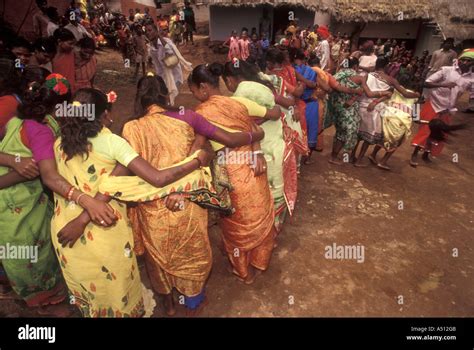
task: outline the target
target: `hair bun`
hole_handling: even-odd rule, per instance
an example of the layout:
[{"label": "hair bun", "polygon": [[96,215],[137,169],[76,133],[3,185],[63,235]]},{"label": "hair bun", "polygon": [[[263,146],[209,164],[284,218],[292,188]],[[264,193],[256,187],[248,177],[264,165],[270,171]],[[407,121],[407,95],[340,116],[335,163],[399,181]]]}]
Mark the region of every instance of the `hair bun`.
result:
[{"label": "hair bun", "polygon": [[208,66],[208,69],[212,75],[219,77],[223,75],[224,70],[224,66],[222,64],[215,62]]}]

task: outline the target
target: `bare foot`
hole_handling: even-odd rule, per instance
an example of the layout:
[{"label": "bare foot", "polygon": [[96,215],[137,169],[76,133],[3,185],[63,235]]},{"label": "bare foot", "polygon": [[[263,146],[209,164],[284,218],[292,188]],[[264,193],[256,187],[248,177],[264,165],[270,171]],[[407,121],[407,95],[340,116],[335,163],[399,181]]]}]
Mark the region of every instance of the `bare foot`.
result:
[{"label": "bare foot", "polygon": [[377,162],[376,157],[372,156],[374,155],[369,155],[368,158],[372,164],[377,165],[378,165]]},{"label": "bare foot", "polygon": [[359,161],[358,161],[354,163],[354,166],[357,167],[361,168],[368,167],[368,164],[363,164]]},{"label": "bare foot", "polygon": [[410,166],[415,167],[415,169],[418,165],[417,158],[418,157],[412,156],[410,160]]},{"label": "bare foot", "polygon": [[384,164],[379,163],[378,162],[377,167],[384,170],[389,171],[391,170],[391,168]]},{"label": "bare foot", "polygon": [[250,285],[254,283],[256,279],[262,272],[261,270],[253,268],[251,268],[251,274],[250,271],[248,275],[245,279],[244,282],[246,285]]},{"label": "bare foot", "polygon": [[340,161],[336,158],[335,160],[335,158],[331,158],[327,161],[331,164],[338,165],[342,165],[342,162]]}]

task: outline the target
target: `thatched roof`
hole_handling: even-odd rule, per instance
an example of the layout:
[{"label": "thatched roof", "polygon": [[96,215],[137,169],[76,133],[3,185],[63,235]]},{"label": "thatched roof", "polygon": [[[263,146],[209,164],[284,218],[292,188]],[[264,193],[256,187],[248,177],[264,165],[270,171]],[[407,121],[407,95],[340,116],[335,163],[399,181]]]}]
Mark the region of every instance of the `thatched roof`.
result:
[{"label": "thatched roof", "polygon": [[297,6],[304,7],[310,10],[317,11],[328,11],[332,6],[333,0],[287,0],[285,1],[279,0],[217,0],[199,0],[199,2],[206,4],[221,6],[245,6],[252,7],[264,5],[275,6]]},{"label": "thatched roof", "polygon": [[332,0],[331,14],[336,20],[344,22],[368,22],[391,21],[422,19],[430,19],[430,14],[431,0],[379,0],[375,1],[359,0]]},{"label": "thatched roof", "polygon": [[472,0],[442,0],[433,2],[433,18],[439,25],[443,33],[446,37],[452,37],[457,40],[474,39],[474,5]]},{"label": "thatched roof", "polygon": [[412,20],[419,19],[429,21],[436,21],[440,26],[444,35],[448,37],[453,37],[458,40],[474,39],[474,9],[473,0],[349,0],[251,0],[200,0],[199,2],[211,5],[224,6],[257,6],[261,5],[280,6],[288,5],[305,7],[310,10],[327,12],[331,14],[334,19],[341,22],[370,22],[391,21],[395,22],[401,19],[400,15],[402,12],[403,20]]}]

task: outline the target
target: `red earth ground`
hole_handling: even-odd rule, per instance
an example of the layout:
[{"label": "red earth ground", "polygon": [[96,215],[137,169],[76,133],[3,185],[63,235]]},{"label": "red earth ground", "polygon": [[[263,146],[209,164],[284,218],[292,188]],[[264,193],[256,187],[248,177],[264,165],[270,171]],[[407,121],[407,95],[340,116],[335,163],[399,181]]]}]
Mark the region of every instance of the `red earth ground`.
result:
[{"label": "red earth ground", "polygon": [[[313,155],[316,163],[303,167],[299,180],[299,195],[294,216],[286,222],[273,255],[269,269],[250,286],[240,283],[228,271],[228,260],[220,251],[220,232],[216,224],[209,229],[214,256],[214,265],[206,288],[209,304],[200,315],[221,317],[232,316],[291,316],[393,316],[397,317],[416,316],[474,316],[474,206],[474,156],[472,151],[474,132],[472,127],[452,137],[443,154],[430,165],[421,164],[415,169],[408,164],[411,148],[407,141],[390,160],[391,173],[372,166],[356,168],[349,164],[338,166],[327,163],[334,132],[333,128],[326,131],[324,152]],[[112,89],[118,93],[118,100],[114,108],[113,117],[116,121],[114,131],[119,132],[122,124],[132,113],[135,90],[131,69],[124,69],[120,54],[108,49],[98,53],[99,69],[96,86],[106,91]],[[365,247],[365,260],[360,263],[354,260],[333,260],[325,258],[325,246],[340,245],[360,245]],[[216,60],[223,61],[226,56],[213,54],[207,47],[205,37],[198,38],[196,47],[181,48],[183,55],[195,65]],[[36,315],[19,302],[0,301],[0,316],[31,316]],[[198,103],[184,85],[176,104],[192,108]],[[474,120],[472,114],[458,113],[454,121],[472,124]],[[166,316],[159,300],[153,316],[160,317]],[[146,274],[142,273],[144,284],[150,286]],[[184,309],[179,306],[177,316],[184,316]],[[460,103],[461,108],[467,103],[465,97]]]}]

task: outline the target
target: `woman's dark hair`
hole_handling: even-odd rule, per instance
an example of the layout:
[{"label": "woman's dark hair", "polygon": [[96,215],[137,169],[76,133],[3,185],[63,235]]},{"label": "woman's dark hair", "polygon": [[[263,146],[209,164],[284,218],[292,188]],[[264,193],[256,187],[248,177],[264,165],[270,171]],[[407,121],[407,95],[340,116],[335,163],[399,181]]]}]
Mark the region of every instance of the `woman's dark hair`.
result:
[{"label": "woman's dark hair", "polygon": [[32,46],[30,42],[24,38],[22,37],[17,37],[10,42],[9,45],[10,48],[20,47],[28,49],[30,51],[32,51]]},{"label": "woman's dark hair", "polygon": [[20,81],[18,71],[15,67],[14,61],[4,58],[0,58],[0,97],[2,96],[14,94],[19,92]]},{"label": "woman's dark hair", "polygon": [[58,20],[59,22],[59,15],[56,7],[48,7],[45,12],[46,16],[54,23],[56,23]]},{"label": "woman's dark hair", "polygon": [[202,83],[207,83],[214,87],[219,87],[219,80],[220,76],[222,76],[224,68],[222,64],[216,63],[210,64],[203,64],[199,65],[193,69],[192,73],[188,76],[188,84],[198,86]]},{"label": "woman's dark hair", "polygon": [[224,66],[224,70],[222,74],[225,77],[238,77],[244,80],[253,81],[262,84],[266,86],[273,91],[273,85],[259,77],[260,70],[257,65],[251,64],[244,61],[238,61],[238,64],[234,64],[234,62],[227,62]]},{"label": "woman's dark hair", "polygon": [[82,49],[90,49],[95,50],[96,47],[95,42],[92,38],[85,36],[87,37],[84,37],[77,42],[77,46],[81,48]]},{"label": "woman's dark hair", "polygon": [[382,56],[378,56],[375,65],[375,69],[383,69],[387,66],[389,62],[387,58],[385,56],[381,55]]},{"label": "woman's dark hair", "polygon": [[53,36],[56,41],[56,42],[65,41],[75,40],[75,37],[73,33],[69,30],[65,28],[59,28],[54,31]]},{"label": "woman's dark hair", "polygon": [[135,100],[135,104],[134,109],[136,118],[143,116],[148,108],[153,105],[157,105],[163,108],[170,109],[167,105],[167,96],[169,92],[164,81],[161,77],[157,76],[145,76],[140,79],[137,85],[137,92]]},{"label": "woman's dark hair", "polygon": [[317,55],[313,53],[310,56],[310,57],[308,61],[308,65],[314,67],[312,66],[316,66],[320,64],[320,60],[319,57],[315,56]]},{"label": "woman's dark hair", "polygon": [[289,49],[289,53],[291,61],[293,61],[296,59],[305,60],[306,58],[305,52],[301,49],[291,48]]},{"label": "woman's dark hair", "polygon": [[228,62],[224,65],[223,74],[224,77],[238,77],[244,80],[256,82],[266,86],[273,91],[273,85],[267,81],[263,80],[259,75],[260,71],[257,65],[253,65],[244,61],[238,61],[238,64],[234,64],[234,62]]},{"label": "woman's dark hair", "polygon": [[352,68],[356,66],[357,65],[359,65],[359,59],[355,58],[357,57],[349,57],[348,60],[348,68]]},{"label": "woman's dark hair", "polygon": [[284,61],[284,55],[282,51],[276,48],[272,48],[267,51],[266,58],[265,56],[266,61],[273,63],[282,64]]},{"label": "woman's dark hair", "polygon": [[56,44],[54,38],[50,37],[46,38],[40,38],[36,40],[33,44],[33,47],[35,51],[46,53],[50,54],[55,55],[57,50],[56,48]]},{"label": "woman's dark hair", "polygon": [[90,104],[95,106],[95,118],[78,117],[80,116],[58,118],[61,129],[61,142],[60,147],[67,156],[66,160],[70,160],[77,155],[88,156],[90,144],[88,138],[96,137],[103,127],[101,120],[102,114],[107,110],[111,110],[111,105],[108,101],[107,96],[99,90],[91,88],[77,90],[72,100],[81,104]]},{"label": "woman's dark hair", "polygon": [[23,96],[28,90],[32,82],[33,83],[37,83],[37,85],[41,85],[45,82],[46,78],[50,73],[47,69],[37,66],[27,66],[23,71],[21,75],[20,82],[20,92]]},{"label": "woman's dark hair", "polygon": [[53,90],[45,86],[43,83],[35,81],[30,83],[28,88],[23,92],[22,101],[18,108],[18,117],[21,119],[26,119],[35,120],[38,122],[42,123],[46,115],[53,113],[56,105],[62,103],[70,98],[70,93],[63,95],[59,95]]}]

